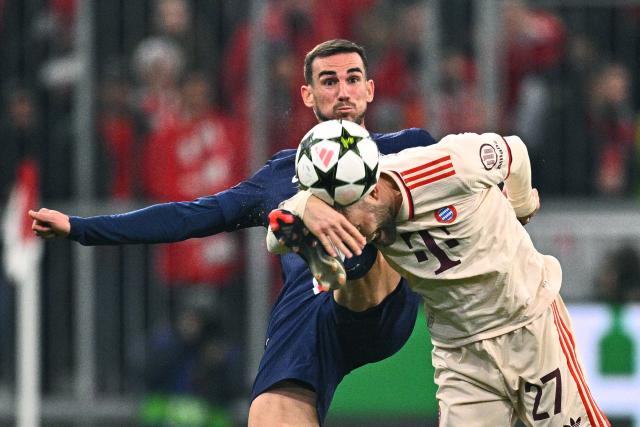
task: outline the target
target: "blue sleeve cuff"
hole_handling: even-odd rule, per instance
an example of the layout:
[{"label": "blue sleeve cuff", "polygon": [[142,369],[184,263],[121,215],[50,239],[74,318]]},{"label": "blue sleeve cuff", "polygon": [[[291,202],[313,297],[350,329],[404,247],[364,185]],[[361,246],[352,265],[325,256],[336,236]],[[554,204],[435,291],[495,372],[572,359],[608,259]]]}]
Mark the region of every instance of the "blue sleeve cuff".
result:
[{"label": "blue sleeve cuff", "polygon": [[349,259],[344,259],[344,264],[347,274],[347,280],[356,280],[365,276],[369,271],[377,259],[378,250],[373,244],[367,244],[362,252],[361,256],[355,256]]}]

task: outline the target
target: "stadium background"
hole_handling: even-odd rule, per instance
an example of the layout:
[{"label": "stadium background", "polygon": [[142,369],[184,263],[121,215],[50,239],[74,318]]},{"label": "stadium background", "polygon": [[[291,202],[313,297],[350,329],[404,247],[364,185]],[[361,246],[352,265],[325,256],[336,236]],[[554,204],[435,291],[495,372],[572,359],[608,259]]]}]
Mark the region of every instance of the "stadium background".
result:
[{"label": "stadium background", "polygon": [[[6,204],[20,164],[31,158],[39,171],[41,205],[80,216],[125,211],[159,201],[187,199],[217,191],[238,181],[278,149],[294,146],[315,119],[299,100],[303,53],[325,38],[346,37],[365,45],[369,54],[371,76],[376,82],[376,98],[366,117],[370,130],[385,131],[412,126],[424,127],[438,137],[455,131],[493,131],[518,134],[527,142],[533,162],[534,184],[542,191],[543,211],[528,227],[537,247],[560,258],[564,268],[563,294],[569,303],[593,391],[616,426],[640,426],[637,396],[640,389],[640,215],[638,208],[640,121],[640,2],[635,1],[359,0],[153,0],[0,0],[1,153],[0,160],[0,196]],[[206,425],[242,425],[246,415],[248,390],[260,356],[269,306],[280,284],[275,261],[264,251],[262,229],[232,237],[226,236],[178,245],[86,248],[64,241],[47,242],[38,276],[41,287],[41,316],[38,364],[42,395],[41,421],[48,426],[204,425],[201,417],[215,420]],[[351,374],[339,388],[327,421],[328,426],[435,426],[437,415],[427,333],[420,318],[412,340],[396,357]],[[17,413],[16,394],[18,291],[11,278],[0,276],[0,425],[14,425]],[[4,230],[5,255],[13,245]]]}]

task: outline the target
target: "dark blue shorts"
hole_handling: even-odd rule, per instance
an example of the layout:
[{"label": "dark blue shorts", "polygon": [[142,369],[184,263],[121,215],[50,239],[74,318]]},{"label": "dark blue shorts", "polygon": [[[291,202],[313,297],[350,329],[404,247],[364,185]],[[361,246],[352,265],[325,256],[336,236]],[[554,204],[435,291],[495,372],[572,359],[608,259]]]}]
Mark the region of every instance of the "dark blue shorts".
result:
[{"label": "dark blue shorts", "polygon": [[317,395],[316,406],[319,420],[322,424],[338,384],[349,372],[365,364],[382,360],[397,352],[408,339],[413,330],[421,297],[409,290],[405,281],[401,280],[396,289],[379,305],[363,312],[353,312],[335,303],[331,293],[314,294],[310,289],[284,290],[274,307],[269,324],[265,349],[252,390],[252,399],[284,380],[293,380],[315,391]]}]

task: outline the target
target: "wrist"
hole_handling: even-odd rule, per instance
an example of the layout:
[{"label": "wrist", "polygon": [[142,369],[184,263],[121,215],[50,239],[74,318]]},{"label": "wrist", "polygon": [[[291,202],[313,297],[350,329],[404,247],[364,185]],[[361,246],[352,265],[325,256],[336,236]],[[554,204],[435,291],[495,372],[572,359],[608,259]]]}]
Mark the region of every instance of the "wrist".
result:
[{"label": "wrist", "polygon": [[281,208],[289,211],[300,218],[303,218],[308,201],[312,194],[309,190],[301,190],[292,197],[281,204],[280,207]]}]

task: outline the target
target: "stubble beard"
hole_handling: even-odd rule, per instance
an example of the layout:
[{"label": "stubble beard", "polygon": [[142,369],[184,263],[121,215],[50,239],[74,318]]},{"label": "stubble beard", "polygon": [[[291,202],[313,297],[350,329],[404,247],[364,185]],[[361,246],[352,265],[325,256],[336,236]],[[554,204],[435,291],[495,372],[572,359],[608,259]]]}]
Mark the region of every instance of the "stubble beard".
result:
[{"label": "stubble beard", "polygon": [[381,246],[389,246],[393,244],[397,237],[397,228],[391,208],[380,206],[370,206],[369,209],[373,210],[376,217],[381,218],[381,222],[378,228],[379,234],[374,243]]},{"label": "stubble beard", "polygon": [[392,245],[395,241],[397,237],[397,228],[395,222],[392,218],[388,218],[390,219],[385,220],[383,224],[379,227],[380,233],[376,243],[382,246],[388,246]]}]

